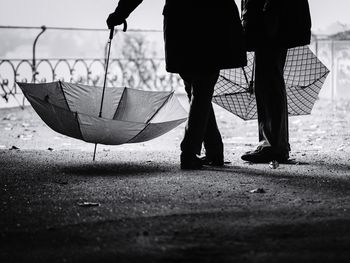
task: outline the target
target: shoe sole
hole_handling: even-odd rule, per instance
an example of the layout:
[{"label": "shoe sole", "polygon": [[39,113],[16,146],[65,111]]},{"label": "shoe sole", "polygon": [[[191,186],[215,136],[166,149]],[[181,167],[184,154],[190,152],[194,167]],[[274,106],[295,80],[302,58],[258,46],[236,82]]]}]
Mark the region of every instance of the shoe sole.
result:
[{"label": "shoe sole", "polygon": [[276,161],[281,164],[287,164],[289,163],[289,159],[272,159],[274,158],[270,159],[265,159],[255,160],[257,159],[253,160],[249,160],[249,158],[246,159],[241,157],[242,160],[247,162],[259,164],[262,163],[268,163],[274,161]]},{"label": "shoe sole", "polygon": [[184,166],[180,166],[180,169],[183,170],[201,170],[202,169],[201,165],[200,167],[196,167]]}]

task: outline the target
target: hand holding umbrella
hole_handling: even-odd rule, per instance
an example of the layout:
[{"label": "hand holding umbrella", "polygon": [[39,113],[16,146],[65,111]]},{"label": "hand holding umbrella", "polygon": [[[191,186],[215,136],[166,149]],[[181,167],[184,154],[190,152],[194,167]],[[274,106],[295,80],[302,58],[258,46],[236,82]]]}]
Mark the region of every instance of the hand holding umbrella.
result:
[{"label": "hand holding umbrella", "polygon": [[[102,95],[100,109],[99,113],[99,117],[102,117],[102,111],[104,98],[106,86],[107,79],[108,69],[110,54],[111,44],[114,34],[114,26],[112,26],[113,22],[112,24],[109,25],[110,33],[108,43],[108,51],[106,64],[104,80]],[[125,19],[122,23],[124,24],[123,31],[124,32],[126,32],[127,28],[127,23]],[[97,143],[95,143],[93,159],[94,162],[95,160],[97,146]],[[108,24],[108,22],[106,23]],[[111,25],[111,28],[110,26]]]},{"label": "hand holding umbrella", "polygon": [[[135,143],[147,141],[162,135],[186,121],[187,113],[177,99],[173,91],[152,91],[138,90],[125,87],[121,88],[115,87],[106,87],[109,57],[114,30],[112,25],[109,40],[108,56],[106,62],[104,83],[103,87],[85,85],[77,83],[70,83],[59,81],[48,83],[17,83],[34,109],[45,123],[56,132],[94,144],[117,145],[128,143]],[[126,22],[124,21],[124,32],[126,29]],[[95,146],[94,157],[96,152]]]}]

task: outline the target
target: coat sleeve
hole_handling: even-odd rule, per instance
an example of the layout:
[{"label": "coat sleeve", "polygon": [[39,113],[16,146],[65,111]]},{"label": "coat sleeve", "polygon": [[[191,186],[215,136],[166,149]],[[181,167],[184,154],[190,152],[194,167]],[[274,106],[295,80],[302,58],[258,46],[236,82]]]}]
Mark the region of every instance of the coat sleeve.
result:
[{"label": "coat sleeve", "polygon": [[135,9],[136,9],[138,5],[142,3],[143,0],[120,0],[117,7],[116,8],[115,12],[119,14],[124,17],[125,20]]}]

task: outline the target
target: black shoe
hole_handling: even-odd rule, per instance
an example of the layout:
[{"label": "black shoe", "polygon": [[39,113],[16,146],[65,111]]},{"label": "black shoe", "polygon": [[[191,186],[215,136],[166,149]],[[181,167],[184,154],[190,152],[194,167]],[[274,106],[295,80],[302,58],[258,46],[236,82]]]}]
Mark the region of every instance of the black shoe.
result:
[{"label": "black shoe", "polygon": [[181,163],[181,169],[186,170],[198,170],[202,169],[202,163],[200,159],[194,154],[191,154],[181,153],[180,159]]},{"label": "black shoe", "polygon": [[206,165],[220,167],[224,166],[224,162],[223,158],[213,159],[211,159],[206,156],[199,158],[202,163],[202,165]]},{"label": "black shoe", "polygon": [[279,162],[280,163],[287,163],[289,158],[289,154],[288,153],[284,154],[277,154],[273,152],[271,147],[258,147],[256,150],[248,152],[242,155],[241,158],[242,160],[247,161],[253,163],[268,163],[275,160]]}]

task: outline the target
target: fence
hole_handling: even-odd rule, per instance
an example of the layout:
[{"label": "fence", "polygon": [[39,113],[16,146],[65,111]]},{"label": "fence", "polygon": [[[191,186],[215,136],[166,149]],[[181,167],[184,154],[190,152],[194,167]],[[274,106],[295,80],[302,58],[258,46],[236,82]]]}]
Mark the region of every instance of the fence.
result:
[{"label": "fence", "polygon": [[[102,85],[104,70],[106,62],[106,56],[95,58],[77,57],[79,58],[38,58],[37,53],[37,47],[40,43],[42,35],[48,32],[58,31],[59,32],[75,31],[102,32],[107,34],[108,30],[98,29],[66,28],[44,27],[6,27],[0,26],[0,29],[7,30],[36,30],[36,34],[31,43],[31,58],[22,59],[14,58],[0,58],[0,94],[3,99],[0,99],[0,104],[8,103],[15,100],[15,104],[23,104],[23,99],[20,91],[17,87],[16,82],[48,82],[58,80],[73,82],[90,85]],[[165,63],[164,58],[147,58],[144,52],[139,57],[117,58],[114,55],[110,61],[110,68],[107,79],[108,85],[133,87],[135,88],[153,90],[168,90],[177,88],[182,84],[178,76],[165,72]],[[350,98],[350,40],[335,40],[327,36],[314,36],[311,47],[318,57],[328,66],[331,71],[330,76],[321,92],[320,96],[332,99],[343,98]],[[147,36],[154,33],[161,36],[161,31],[153,30],[129,30],[129,34],[141,33]]]},{"label": "fence", "polygon": [[[14,58],[0,58],[0,94],[3,99],[0,104],[8,103],[12,104],[23,105],[24,99],[20,91],[15,82],[49,82],[58,80],[90,85],[101,85],[104,78],[104,71],[106,64],[106,52],[102,58],[37,58],[37,46],[43,34],[48,31],[79,31],[102,32],[108,36],[108,31],[100,29],[64,28],[44,27],[0,27],[4,29],[21,30],[19,29],[32,30],[39,30],[32,43],[32,51],[31,58],[22,59]],[[165,71],[165,59],[156,57],[148,58],[146,52],[131,50],[135,54],[133,56],[109,59],[109,69],[107,77],[107,85],[123,87],[124,86],[140,89],[153,90],[171,90],[175,89],[181,85],[181,80],[176,74],[170,74]],[[129,34],[141,33],[146,34],[154,33],[159,34],[163,32],[155,30],[128,30]],[[145,40],[141,38],[136,48],[140,48]]]}]

